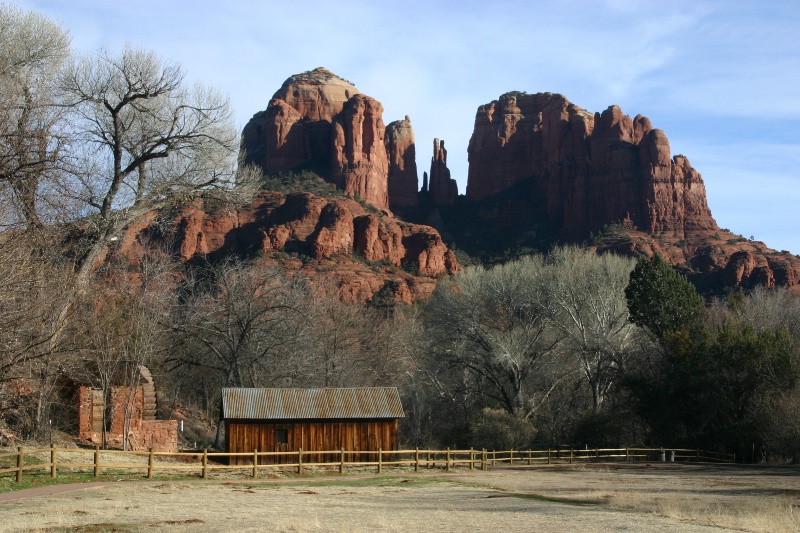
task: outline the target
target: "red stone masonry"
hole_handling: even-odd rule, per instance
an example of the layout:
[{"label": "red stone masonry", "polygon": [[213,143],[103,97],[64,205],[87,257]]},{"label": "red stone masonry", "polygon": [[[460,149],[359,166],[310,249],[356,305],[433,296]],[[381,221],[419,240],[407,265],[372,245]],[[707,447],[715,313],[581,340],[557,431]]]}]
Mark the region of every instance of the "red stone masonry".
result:
[{"label": "red stone masonry", "polygon": [[[171,452],[178,452],[178,424],[176,420],[142,420],[143,402],[143,390],[141,386],[134,389],[130,387],[112,387],[110,397],[111,408],[109,417],[110,427],[106,434],[106,444],[112,448],[122,448],[125,429],[125,405],[128,405],[130,416],[130,426],[128,430],[128,441],[129,449],[135,451],[145,451],[152,447],[154,451]],[[102,443],[102,431],[93,431],[92,408],[93,388],[82,386],[79,389],[79,412],[78,437],[98,445]]]}]

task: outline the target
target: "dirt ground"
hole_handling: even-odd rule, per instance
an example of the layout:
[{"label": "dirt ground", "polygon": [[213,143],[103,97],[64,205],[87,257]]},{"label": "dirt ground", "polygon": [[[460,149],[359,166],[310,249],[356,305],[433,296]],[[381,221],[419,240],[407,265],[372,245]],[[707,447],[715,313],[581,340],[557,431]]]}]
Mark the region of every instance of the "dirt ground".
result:
[{"label": "dirt ground", "polygon": [[670,532],[685,533],[747,531],[776,533],[800,531],[800,469],[717,466],[672,465],[592,465],[517,467],[497,467],[487,472],[397,472],[381,475],[269,480],[151,481],[108,483],[78,490],[0,502],[0,531],[92,531],[255,531],[396,532],[419,531],[442,532],[484,531],[517,532]]}]

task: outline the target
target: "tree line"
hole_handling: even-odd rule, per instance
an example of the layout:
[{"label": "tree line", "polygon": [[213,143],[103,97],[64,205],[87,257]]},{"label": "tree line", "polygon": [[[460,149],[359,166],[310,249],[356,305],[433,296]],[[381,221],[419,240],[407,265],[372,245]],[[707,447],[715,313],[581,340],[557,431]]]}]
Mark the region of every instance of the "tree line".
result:
[{"label": "tree line", "polygon": [[[797,383],[800,300],[789,291],[760,289],[707,302],[658,256],[637,260],[565,246],[491,267],[471,266],[455,277],[441,279],[431,299],[408,307],[377,299],[368,305],[342,303],[335,288],[294,275],[260,258],[180,262],[174,244],[169,212],[203,194],[232,204],[248,196],[269,179],[238,167],[238,141],[228,100],[218,92],[200,85],[186,87],[183,70],[150,51],[130,47],[78,57],[70,51],[68,33],[43,16],[0,4],[0,383],[0,421],[25,437],[43,438],[52,425],[74,433],[77,403],[70,395],[80,383],[108,392],[114,384],[137,384],[139,364],[152,368],[165,414],[177,407],[191,408],[213,422],[219,416],[221,387],[298,387],[399,386],[406,411],[401,437],[408,445],[509,449],[531,446],[664,445],[734,452],[749,460],[796,460],[800,444],[800,394]],[[147,215],[133,258],[116,253],[124,231]]]},{"label": "tree line", "polygon": [[748,294],[734,291],[726,298],[705,302],[692,285],[658,255],[636,260],[565,246],[547,254],[521,258],[493,268],[469,267],[463,275],[441,282],[423,314],[429,344],[424,357],[442,405],[435,411],[451,413],[440,420],[450,439],[474,446],[503,449],[540,445],[605,446],[645,445],[697,448],[732,453],[745,460],[797,460],[798,445],[797,418],[800,299],[788,290],[759,288]]}]

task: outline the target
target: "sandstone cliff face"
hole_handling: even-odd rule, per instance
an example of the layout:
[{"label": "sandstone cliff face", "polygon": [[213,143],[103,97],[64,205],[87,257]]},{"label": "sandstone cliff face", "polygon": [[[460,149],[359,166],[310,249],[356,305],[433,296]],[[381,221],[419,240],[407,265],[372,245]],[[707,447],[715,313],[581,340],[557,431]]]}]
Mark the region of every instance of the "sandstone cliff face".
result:
[{"label": "sandstone cliff face", "polygon": [[410,119],[407,115],[404,120],[394,121],[387,126],[384,140],[389,162],[388,185],[390,208],[414,206],[418,205],[418,177],[415,148],[415,138]]},{"label": "sandstone cliff face", "polygon": [[[592,231],[599,249],[637,256],[659,253],[703,289],[713,293],[725,287],[800,286],[800,257],[776,251],[759,242],[747,240],[717,226],[707,204],[705,186],[700,175],[683,155],[672,156],[667,135],[640,114],[631,119],[616,105],[594,115],[568,101],[564,96],[549,93],[531,94],[512,92],[478,108],[469,149],[467,199],[476,205],[477,228],[485,228],[483,242],[491,231],[507,232],[506,242],[518,244],[528,242],[539,231],[555,231],[558,238],[584,238]],[[504,197],[503,191],[514,191]]]},{"label": "sandstone cliff face", "polygon": [[[175,223],[177,248],[183,261],[190,261],[199,256],[223,256],[259,251],[263,261],[277,262],[289,270],[301,271],[313,280],[328,280],[338,287],[343,300],[367,302],[390,281],[396,299],[409,302],[429,296],[435,287],[437,277],[458,272],[459,264],[434,228],[407,223],[384,214],[371,213],[360,204],[350,199],[320,197],[307,193],[262,193],[248,208],[216,210],[200,201],[183,210]],[[132,244],[121,251],[129,255],[133,248]],[[128,234],[126,242],[135,243],[135,238]],[[132,236],[144,228],[131,228]]]},{"label": "sandstone cliff face", "polygon": [[434,139],[433,144],[433,154],[431,162],[429,188],[430,195],[434,205],[443,206],[453,205],[458,195],[457,182],[450,177],[450,172],[447,166],[447,152],[444,146],[444,140]]},{"label": "sandstone cliff face", "polygon": [[529,94],[515,92],[502,95],[499,100],[479,107],[476,115],[474,131],[468,148],[469,160],[467,199],[476,201],[483,200],[528,180],[534,180],[534,196],[544,199],[547,217],[567,235],[575,234],[613,222],[624,222],[643,231],[684,237],[687,230],[712,230],[717,228],[706,203],[705,188],[700,176],[683,156],[671,157],[668,140],[661,130],[654,129],[647,118],[639,116],[632,119],[615,106],[594,115],[571,103],[563,96],[549,93]]},{"label": "sandstone cliff face", "polygon": [[385,126],[382,119],[383,107],[376,99],[359,94],[348,100],[342,113],[337,116],[333,123],[332,181],[349,196],[361,199],[379,208],[389,209],[388,188],[388,160],[384,144]]},{"label": "sandstone cliff face", "polygon": [[356,87],[322,67],[312,71],[290,77],[273,96],[266,110],[255,114],[245,127],[242,136],[242,149],[245,153],[245,162],[260,165],[267,174],[305,169],[314,170],[352,196],[357,197],[379,208],[388,209],[388,159],[384,143],[385,127],[382,117],[383,107],[377,100],[362,94]]},{"label": "sandstone cliff face", "polygon": [[268,174],[298,169],[310,165],[329,165],[331,121],[340,113],[348,99],[361,92],[354,86],[321,67],[313,71],[289,77],[273,96],[266,110],[255,114],[243,130],[242,147],[246,152],[246,161],[261,165]]}]

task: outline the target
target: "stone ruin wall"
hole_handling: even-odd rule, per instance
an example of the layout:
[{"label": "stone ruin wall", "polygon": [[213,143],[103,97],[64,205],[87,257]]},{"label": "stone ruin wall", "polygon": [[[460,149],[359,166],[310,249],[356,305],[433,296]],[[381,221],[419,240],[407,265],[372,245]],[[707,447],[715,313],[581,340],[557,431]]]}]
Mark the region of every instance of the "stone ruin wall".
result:
[{"label": "stone ruin wall", "polygon": [[[125,402],[129,403],[131,411],[130,427],[128,433],[128,440],[129,448],[134,451],[146,451],[152,447],[154,451],[169,452],[178,452],[178,420],[146,420],[142,418],[143,406],[143,387],[137,387],[132,395],[130,387],[112,387],[110,398],[111,406],[109,417],[111,423],[110,428],[106,433],[106,441],[108,446],[112,448],[123,448],[123,443],[125,412]],[[79,390],[79,417],[78,438],[92,442],[96,445],[102,445],[102,431],[93,431],[92,424],[92,389],[82,385]]]}]

